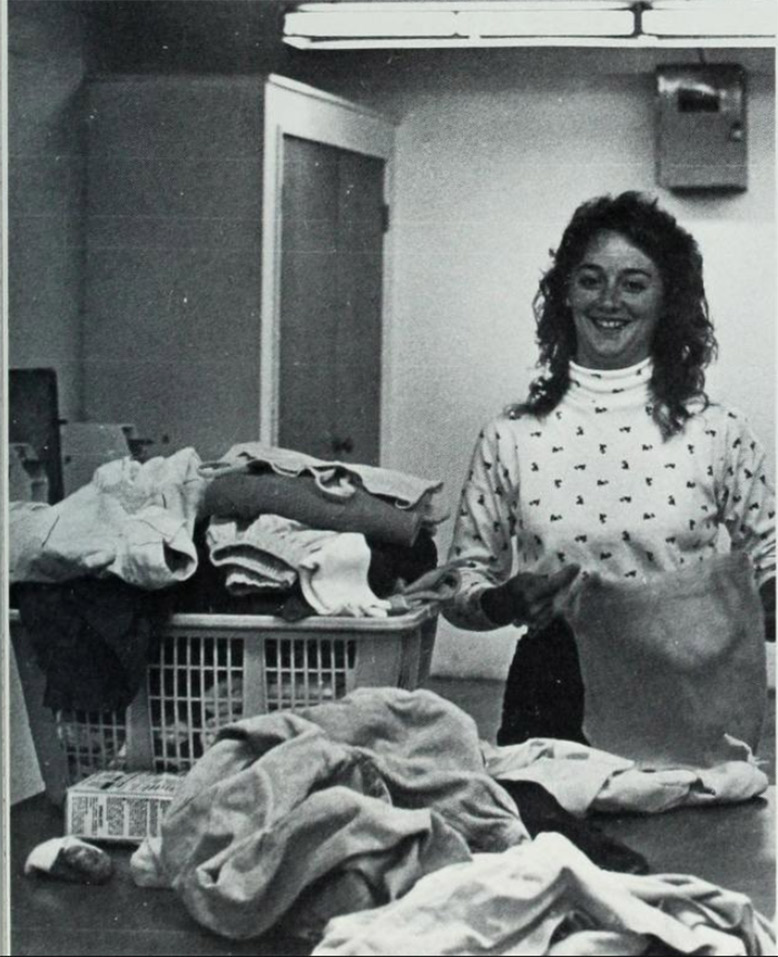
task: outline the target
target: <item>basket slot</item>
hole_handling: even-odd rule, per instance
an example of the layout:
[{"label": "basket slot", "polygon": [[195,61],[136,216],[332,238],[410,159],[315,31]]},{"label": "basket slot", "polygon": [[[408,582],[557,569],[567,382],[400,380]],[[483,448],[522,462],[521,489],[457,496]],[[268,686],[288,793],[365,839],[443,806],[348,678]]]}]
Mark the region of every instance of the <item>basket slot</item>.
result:
[{"label": "basket slot", "polygon": [[190,757],[197,757],[195,746],[194,730],[195,726],[194,703],[192,696],[194,692],[192,685],[192,638],[183,640],[181,649],[183,653],[184,663],[183,669],[179,674],[182,683],[185,687],[184,698],[186,705],[186,735],[189,753]]}]

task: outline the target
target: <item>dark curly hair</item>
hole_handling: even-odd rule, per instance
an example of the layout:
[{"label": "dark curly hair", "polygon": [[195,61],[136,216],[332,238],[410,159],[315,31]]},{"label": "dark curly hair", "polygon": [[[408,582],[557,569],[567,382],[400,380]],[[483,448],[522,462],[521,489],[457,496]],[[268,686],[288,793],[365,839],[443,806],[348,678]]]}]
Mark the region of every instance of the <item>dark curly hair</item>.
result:
[{"label": "dark curly hair", "polygon": [[576,356],[576,334],[567,300],[569,280],[594,236],[603,230],[620,234],[655,262],[663,282],[663,310],[652,341],[653,372],[650,384],[653,398],[653,416],[665,438],[681,431],[690,414],[689,403],[696,400],[707,406],[704,370],[716,353],[717,346],[704,289],[702,257],[695,239],[678,224],[673,216],[659,207],[657,201],[632,190],[614,197],[602,196],[579,205],[565,230],[552,265],[542,277],[533,303],[540,354],[538,365],[548,371],[531,383],[527,400],[508,409],[510,415],[529,413],[542,418],[557,406],[569,387],[569,361]]}]

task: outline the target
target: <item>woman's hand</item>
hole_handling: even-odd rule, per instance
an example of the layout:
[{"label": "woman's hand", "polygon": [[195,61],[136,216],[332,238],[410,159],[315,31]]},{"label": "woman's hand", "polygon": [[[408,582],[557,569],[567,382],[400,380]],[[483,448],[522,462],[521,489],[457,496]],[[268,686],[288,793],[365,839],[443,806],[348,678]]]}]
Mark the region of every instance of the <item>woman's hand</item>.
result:
[{"label": "woman's hand", "polygon": [[517,624],[528,625],[536,630],[541,630],[549,624],[555,615],[554,608],[554,600],[557,594],[569,586],[577,576],[581,567],[576,564],[570,564],[555,574],[547,576],[530,573],[520,573],[514,576],[503,585],[486,591],[481,595],[481,607],[487,617],[497,625]]}]

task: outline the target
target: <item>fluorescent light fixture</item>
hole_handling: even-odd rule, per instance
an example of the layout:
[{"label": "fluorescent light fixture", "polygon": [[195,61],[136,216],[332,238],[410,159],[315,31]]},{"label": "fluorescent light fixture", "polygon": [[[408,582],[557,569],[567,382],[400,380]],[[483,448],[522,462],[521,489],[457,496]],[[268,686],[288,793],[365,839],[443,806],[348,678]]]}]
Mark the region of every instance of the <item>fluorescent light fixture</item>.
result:
[{"label": "fluorescent light fixture", "polygon": [[284,39],[287,44],[305,49],[406,48],[553,45],[671,46],[684,44],[686,37],[704,41],[711,46],[739,40],[755,45],[771,45],[776,34],[778,0],[461,0],[452,3],[447,0],[340,2],[302,2],[284,16]]},{"label": "fluorescent light fixture", "polygon": [[693,0],[655,0],[642,14],[642,32],[656,37],[774,37],[776,33],[776,0]]},{"label": "fluorescent light fixture", "polygon": [[635,20],[631,2],[612,0],[494,0],[489,2],[464,0],[458,3],[436,2],[302,3],[285,17],[284,38],[287,43],[300,47],[335,48],[389,46],[479,45],[493,41],[497,45],[507,45],[512,38],[587,37],[629,37],[634,34]]}]

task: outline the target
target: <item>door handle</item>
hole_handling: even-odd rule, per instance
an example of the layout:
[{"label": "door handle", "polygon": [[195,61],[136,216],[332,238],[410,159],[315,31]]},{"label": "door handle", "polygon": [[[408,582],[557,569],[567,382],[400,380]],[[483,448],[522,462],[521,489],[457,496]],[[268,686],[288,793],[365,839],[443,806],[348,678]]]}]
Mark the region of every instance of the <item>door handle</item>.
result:
[{"label": "door handle", "polygon": [[354,446],[353,440],[349,437],[341,439],[336,437],[332,441],[332,449],[334,453],[339,454],[343,453],[348,454],[353,452]]}]

